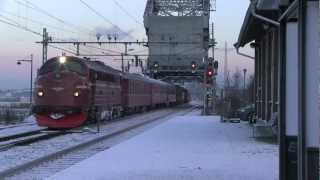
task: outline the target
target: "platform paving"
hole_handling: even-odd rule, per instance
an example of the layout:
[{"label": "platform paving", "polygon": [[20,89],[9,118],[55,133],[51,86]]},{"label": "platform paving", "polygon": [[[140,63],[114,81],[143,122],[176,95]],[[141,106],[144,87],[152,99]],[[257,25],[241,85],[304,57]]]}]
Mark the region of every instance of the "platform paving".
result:
[{"label": "platform paving", "polygon": [[278,149],[277,145],[264,141],[259,141],[251,137],[252,135],[250,128],[246,123],[224,123],[220,122],[220,117],[214,116],[206,117],[193,113],[186,116],[180,116],[173,118],[158,126],[132,138],[131,139],[100,153],[49,178],[51,180],[89,179],[96,180],[278,180]]}]

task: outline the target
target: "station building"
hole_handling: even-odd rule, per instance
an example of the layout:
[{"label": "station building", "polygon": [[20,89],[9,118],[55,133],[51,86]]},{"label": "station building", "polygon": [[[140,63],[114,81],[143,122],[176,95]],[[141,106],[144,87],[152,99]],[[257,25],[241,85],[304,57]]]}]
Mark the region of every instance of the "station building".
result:
[{"label": "station building", "polygon": [[319,145],[320,139],[319,92],[319,59],[319,47],[320,43],[319,36],[319,0],[252,0],[246,15],[237,41],[235,47],[240,55],[249,56],[240,52],[241,48],[248,45],[255,50],[255,93],[256,119],[260,122],[267,124],[271,121],[278,122],[278,134],[280,158],[280,180],[293,180],[298,179],[319,180]]}]

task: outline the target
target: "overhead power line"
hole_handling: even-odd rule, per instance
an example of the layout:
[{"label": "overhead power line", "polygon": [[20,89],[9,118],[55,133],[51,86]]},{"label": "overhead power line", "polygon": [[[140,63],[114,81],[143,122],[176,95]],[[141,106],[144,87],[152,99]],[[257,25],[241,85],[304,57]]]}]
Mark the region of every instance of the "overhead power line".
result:
[{"label": "overhead power line", "polygon": [[74,55],[76,55],[76,53],[70,50],[56,46],[52,45],[48,45],[48,46],[53,48],[56,49],[64,51]]},{"label": "overhead power line", "polygon": [[115,24],[110,20],[106,17],[96,10],[91,6],[83,0],[78,0],[89,9],[95,14],[102,19],[107,23],[111,25],[116,28],[116,29],[126,33],[128,34],[130,33],[128,33],[120,28],[120,27]]},{"label": "overhead power line", "polygon": [[121,52],[107,49],[99,47],[87,45],[85,46],[87,47],[99,50],[106,51],[113,53],[121,54]]},{"label": "overhead power line", "polygon": [[77,34],[77,32],[69,30],[59,27],[44,23],[44,22],[39,21],[26,17],[18,15],[14,13],[5,11],[1,11],[0,13],[2,13],[12,16],[12,17],[24,19],[24,20],[32,22],[32,23],[37,24],[41,26],[43,26],[55,29],[61,31],[65,32],[69,32],[73,34]]},{"label": "overhead power line", "polygon": [[98,16],[104,20],[104,21],[113,26],[118,27],[117,25],[113,24],[113,22],[112,22],[107,18],[99,12],[89,5],[89,4],[82,0],[78,0],[83,4],[84,4],[84,5]]},{"label": "overhead power line", "polygon": [[55,16],[54,15],[39,7],[33,3],[29,2],[31,1],[24,0],[25,2],[25,3],[19,0],[14,0],[16,3],[26,7],[27,8],[28,8],[41,13],[63,24],[73,28],[77,30],[82,29],[81,31],[91,36],[93,35],[91,30],[84,27],[81,27],[77,25],[75,25],[60,18]]},{"label": "overhead power line", "polygon": [[[2,15],[0,15],[1,18],[0,17],[0,22],[11,26],[28,32],[42,37],[43,36],[42,33],[40,33],[27,27],[23,26],[17,22],[13,20]],[[70,50],[60,47],[52,45],[47,45],[50,47],[70,53],[74,55],[76,55],[76,53]],[[4,18],[6,20],[3,20]],[[1,19],[2,17],[3,19]]]},{"label": "overhead power line", "polygon": [[39,36],[42,36],[42,34],[31,29],[27,27],[23,26],[16,22],[8,18],[1,15],[0,16],[1,17],[4,19],[6,20],[4,20],[0,19],[0,23],[1,22],[8,25],[12,26],[16,28],[21,29],[23,30]]},{"label": "overhead power line", "polygon": [[117,0],[113,0],[113,1],[118,8],[120,9],[129,17],[135,22],[138,24],[143,26],[144,28],[144,24],[142,23],[138,20],[137,19],[137,18],[129,13]]}]

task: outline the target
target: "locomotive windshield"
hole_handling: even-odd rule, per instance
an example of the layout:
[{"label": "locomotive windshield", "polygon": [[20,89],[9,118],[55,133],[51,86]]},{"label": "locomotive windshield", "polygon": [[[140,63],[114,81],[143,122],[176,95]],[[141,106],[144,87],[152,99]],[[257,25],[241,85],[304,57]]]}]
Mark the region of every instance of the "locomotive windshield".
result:
[{"label": "locomotive windshield", "polygon": [[41,75],[46,74],[51,72],[55,72],[64,71],[74,72],[81,75],[85,75],[86,73],[86,71],[84,65],[80,62],[76,60],[71,58],[66,58],[68,59],[64,62],[62,64],[59,60],[59,58],[55,58],[51,60],[50,60],[40,69],[39,74]]}]

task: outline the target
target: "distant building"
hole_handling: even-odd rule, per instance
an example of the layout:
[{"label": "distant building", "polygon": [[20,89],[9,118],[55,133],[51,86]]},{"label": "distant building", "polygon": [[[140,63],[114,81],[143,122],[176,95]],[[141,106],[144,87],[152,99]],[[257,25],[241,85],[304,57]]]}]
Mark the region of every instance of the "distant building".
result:
[{"label": "distant building", "polygon": [[30,97],[28,96],[29,97],[23,96],[21,98],[20,96],[20,101],[18,102],[23,103],[30,103]]}]

